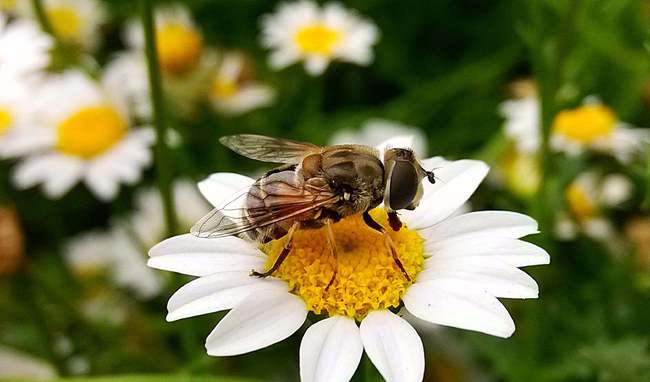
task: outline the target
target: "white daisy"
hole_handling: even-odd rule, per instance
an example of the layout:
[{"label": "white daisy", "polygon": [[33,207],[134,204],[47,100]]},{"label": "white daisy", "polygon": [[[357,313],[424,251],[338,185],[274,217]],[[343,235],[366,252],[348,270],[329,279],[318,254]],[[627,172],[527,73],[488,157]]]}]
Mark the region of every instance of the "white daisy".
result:
[{"label": "white daisy", "polygon": [[[537,232],[537,223],[526,215],[502,211],[484,211],[452,216],[453,212],[468,199],[489,171],[483,162],[471,160],[450,162],[437,157],[423,161],[424,168],[435,168],[439,182],[426,184],[422,201],[417,210],[400,213],[405,225],[398,233],[388,229],[405,269],[416,281],[411,284],[397,268],[383,240],[357,216],[347,218],[332,226],[339,253],[335,259],[331,257],[323,231],[301,230],[296,232],[292,251],[273,277],[262,279],[249,276],[251,269],[261,270],[273,263],[283,244],[282,240],[272,242],[262,250],[236,237],[205,239],[189,235],[182,235],[167,239],[150,250],[149,266],[199,277],[178,290],[168,301],[169,321],[230,309],[208,337],[206,343],[207,353],[214,356],[238,355],[263,348],[289,337],[301,328],[309,312],[327,317],[310,326],[305,333],[300,348],[300,372],[302,381],[348,381],[354,373],[364,350],[387,381],[419,381],[423,378],[425,359],[422,341],[409,323],[394,312],[402,304],[414,316],[433,323],[477,331],[508,338],[515,330],[514,321],[497,298],[535,298],[539,295],[537,283],[518,267],[549,263],[549,256],[542,248],[518,239]],[[229,173],[217,173],[201,183],[200,189],[212,204],[219,206],[253,182],[251,178]],[[387,227],[385,210],[379,208],[372,211],[373,217]],[[326,288],[332,274],[335,261],[339,273],[330,289]]]},{"label": "white daisy", "polygon": [[117,194],[120,183],[133,184],[140,179],[142,169],[150,164],[152,157],[149,146],[153,143],[154,133],[150,128],[130,129],[130,120],[124,100],[117,96],[117,92],[105,89],[80,72],[71,71],[51,77],[42,87],[33,101],[33,113],[35,120],[29,128],[21,128],[6,138],[1,151],[4,156],[26,156],[17,166],[13,175],[13,182],[20,188],[28,188],[41,183],[48,197],[59,198],[82,180],[95,195],[103,200],[113,199]]},{"label": "white daisy", "polygon": [[[333,134],[330,140],[330,144],[361,144],[373,146],[380,146],[389,139],[402,136],[407,138],[406,146],[412,147],[415,153],[420,157],[426,156],[428,152],[428,139],[425,133],[419,128],[407,125],[400,122],[382,119],[371,119],[364,122],[358,130],[346,129],[340,130]],[[381,146],[379,148],[380,152],[383,151]]]},{"label": "white daisy", "polygon": [[232,52],[227,52],[222,57],[213,79],[209,94],[209,97],[213,107],[219,112],[233,115],[245,113],[254,109],[269,105],[275,97],[275,93],[271,87],[255,82],[252,76],[252,67],[243,54]]},{"label": "white daisy", "polygon": [[49,52],[53,45],[53,41],[47,34],[43,33],[37,24],[30,20],[26,20],[22,19],[9,22],[7,16],[0,12],[0,52],[4,52],[0,55],[0,79],[6,87],[10,81],[21,81],[23,76],[42,70],[48,66],[50,62],[50,56]]},{"label": "white daisy", "polygon": [[[162,281],[146,264],[146,250],[164,238],[165,229],[162,203],[159,192],[155,189],[151,188],[139,192],[136,197],[133,213],[127,217],[114,220],[109,230],[88,232],[75,238],[68,243],[64,255],[67,264],[79,276],[93,275],[107,272],[116,283],[135,291],[139,298],[148,299],[158,295],[162,288]],[[186,180],[179,180],[174,183],[174,202],[180,225],[183,229],[187,229],[206,212],[208,205],[198,191],[195,184]]]},{"label": "white daisy", "polygon": [[568,212],[558,213],[556,233],[561,240],[572,240],[581,232],[594,239],[605,242],[613,240],[617,234],[613,225],[604,214],[605,210],[619,207],[631,198],[634,188],[630,179],[621,174],[609,174],[605,176],[593,171],[589,171],[579,175],[565,190],[565,198]]},{"label": "white daisy", "polygon": [[611,154],[625,164],[643,152],[650,142],[650,129],[636,128],[619,120],[611,109],[588,98],[584,105],[577,108],[560,112],[554,119],[550,144],[553,149],[575,155],[586,149],[591,149]]},{"label": "white daisy", "polygon": [[[100,40],[100,28],[106,22],[108,15],[107,11],[103,3],[98,0],[44,0],[43,3],[45,14],[57,38],[61,41],[70,44],[75,45],[87,50],[93,50],[98,47]],[[25,7],[18,7],[24,12],[20,12],[35,18],[33,7],[29,6]]]},{"label": "white daisy", "polygon": [[321,8],[316,2],[307,0],[280,4],[274,14],[266,15],[262,18],[262,42],[263,46],[272,50],[270,57],[270,65],[277,69],[281,69],[299,61],[304,61],[305,69],[311,75],[321,75],[332,60],[338,60],[350,62],[360,65],[368,65],[372,62],[373,56],[372,46],[376,43],[379,37],[379,31],[372,22],[359,16],[356,12],[346,9],[339,3],[327,3]]},{"label": "white daisy", "polygon": [[[159,63],[162,71],[166,74],[173,75],[183,74],[198,66],[204,50],[203,37],[192,19],[188,9],[180,5],[157,9],[155,15],[155,29]],[[132,49],[143,51],[145,42],[141,22],[133,21],[126,26],[125,39],[128,46]]]}]

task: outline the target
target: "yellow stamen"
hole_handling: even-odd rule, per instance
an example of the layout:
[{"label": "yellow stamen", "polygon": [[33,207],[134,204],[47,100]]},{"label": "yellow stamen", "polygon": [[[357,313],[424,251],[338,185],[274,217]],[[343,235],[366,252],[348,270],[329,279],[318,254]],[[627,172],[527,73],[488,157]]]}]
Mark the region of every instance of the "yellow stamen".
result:
[{"label": "yellow stamen", "polygon": [[565,191],[565,196],[570,210],[575,217],[580,220],[585,220],[596,215],[597,213],[597,207],[593,199],[583,187],[576,182],[571,183]]},{"label": "yellow stamen", "polygon": [[156,36],[158,56],[162,70],[171,74],[180,74],[190,69],[196,65],[202,53],[203,43],[201,36],[193,29],[185,25],[176,23],[177,24],[170,23],[156,29]]},{"label": "yellow stamen", "polygon": [[317,24],[304,27],[298,30],[295,35],[294,39],[300,50],[303,54],[314,54],[327,56],[331,55],[333,48],[341,40],[341,33],[324,25]]},{"label": "yellow stamen", "polygon": [[211,95],[215,98],[219,100],[223,100],[228,99],[232,97],[236,94],[238,90],[238,86],[236,82],[228,79],[217,77],[213,82],[211,89]]},{"label": "yellow stamen", "polygon": [[127,124],[117,111],[111,107],[103,106],[83,108],[73,114],[59,124],[57,132],[57,146],[58,150],[64,153],[85,158],[91,158],[103,152],[111,147],[116,143],[120,141],[127,131]]},{"label": "yellow stamen", "polygon": [[[336,259],[332,257],[327,241],[325,229],[313,230],[300,230],[295,233],[291,252],[273,276],[287,281],[291,292],[301,297],[305,302],[309,310],[317,314],[342,315],[362,320],[370,310],[394,308],[400,306],[400,298],[406,291],[410,284],[395,263],[385,241],[379,233],[366,225],[361,216],[356,215],[332,225],[337,251]],[[375,209],[370,213],[376,221],[386,227],[394,243],[401,261],[409,276],[414,279],[422,268],[424,257],[424,249],[423,240],[416,231],[403,227],[397,233],[388,228],[386,212],[382,209]],[[270,268],[281,251],[285,241],[281,239],[269,243],[265,248],[268,255],[267,269]],[[338,272],[333,284],[326,290],[336,265]]]},{"label": "yellow stamen", "polygon": [[5,11],[12,11],[16,10],[17,6],[17,0],[0,0],[0,10]]},{"label": "yellow stamen", "polygon": [[9,129],[13,122],[12,114],[11,114],[9,109],[0,106],[0,135],[2,135],[6,133]]},{"label": "yellow stamen", "polygon": [[608,136],[613,130],[616,124],[617,118],[613,111],[605,106],[597,104],[588,104],[575,109],[562,111],[556,117],[553,124],[553,132],[584,144],[593,142],[594,140]]},{"label": "yellow stamen", "polygon": [[62,39],[67,41],[80,39],[80,31],[81,21],[75,9],[69,6],[62,5],[58,6],[49,7],[46,11],[47,18],[51,25],[55,35]]}]

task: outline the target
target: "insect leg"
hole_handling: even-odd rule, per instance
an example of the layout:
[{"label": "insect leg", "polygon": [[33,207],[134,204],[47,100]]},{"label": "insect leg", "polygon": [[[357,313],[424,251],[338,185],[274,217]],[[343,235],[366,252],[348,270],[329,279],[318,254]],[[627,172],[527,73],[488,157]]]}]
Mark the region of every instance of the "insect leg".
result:
[{"label": "insect leg", "polygon": [[394,244],[391,238],[386,231],[383,226],[376,222],[370,215],[368,211],[364,211],[363,216],[364,222],[371,228],[377,231],[383,235],[391,252],[394,261],[397,266],[402,272],[406,279],[410,282],[412,280],[404,268],[402,263],[399,258]]},{"label": "insect leg", "polygon": [[254,270],[251,271],[251,276],[254,276],[262,278],[267,277],[271,275],[278,269],[289,254],[291,250],[294,232],[299,226],[300,222],[295,222],[289,230],[286,236],[287,238],[286,242],[280,254],[272,266],[268,271],[261,273]]},{"label": "insect leg", "polygon": [[328,244],[329,248],[330,248],[331,254],[334,259],[334,268],[333,273],[325,289],[326,292],[333,283],[336,277],[337,273],[337,259],[336,261],[337,254],[336,249],[336,245],[333,232],[331,226],[331,220],[327,220],[325,226],[325,231]]},{"label": "insect leg", "polygon": [[388,221],[390,226],[393,230],[394,231],[399,231],[402,226],[402,223],[396,211],[391,211],[389,212],[388,213]]}]

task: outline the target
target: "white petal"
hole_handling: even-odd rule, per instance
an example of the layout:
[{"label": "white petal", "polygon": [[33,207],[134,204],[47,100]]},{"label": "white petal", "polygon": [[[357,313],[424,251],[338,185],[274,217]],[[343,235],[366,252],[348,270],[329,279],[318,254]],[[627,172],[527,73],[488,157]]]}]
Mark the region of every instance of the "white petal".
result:
[{"label": "white petal", "polygon": [[488,240],[502,237],[513,238],[518,238],[538,232],[538,226],[536,221],[527,215],[513,212],[501,211],[476,211],[450,218],[430,228],[422,229],[420,233],[424,236],[437,247],[440,247],[449,241],[456,240],[464,240],[468,238],[474,239],[479,236]]},{"label": "white petal", "polygon": [[313,324],[305,333],[300,346],[300,376],[302,382],[346,382],[351,379],[360,361],[363,351],[363,346],[358,328],[353,319],[340,316],[334,316]]},{"label": "white petal", "polygon": [[515,298],[537,298],[539,291],[538,286],[534,279],[524,272],[511,265],[489,259],[478,257],[466,257],[441,259],[434,257],[427,260],[426,269],[417,276],[418,283],[439,280],[453,280],[470,285],[483,290],[496,297]]},{"label": "white petal", "polygon": [[514,322],[505,308],[497,299],[484,291],[455,280],[438,280],[429,282],[419,283],[412,285],[403,297],[403,301],[407,310],[418,318],[437,324],[471,330],[505,338],[511,336],[515,329]]},{"label": "white petal", "polygon": [[203,196],[215,207],[220,207],[226,202],[230,201],[230,199],[234,194],[251,186],[254,182],[254,180],[246,176],[234,173],[216,173],[201,181],[198,185],[199,189]]},{"label": "white petal", "polygon": [[238,272],[224,272],[199,278],[190,282],[179,289],[169,299],[167,307],[169,312],[166,320],[171,321],[203,314],[210,313],[233,308],[253,292],[265,289],[275,289],[287,293],[287,287],[285,283],[276,279],[262,279],[249,275],[248,271]]},{"label": "white petal", "polygon": [[546,264],[550,263],[550,256],[544,249],[533,244],[520,240],[509,238],[494,238],[487,240],[484,237],[479,236],[475,237],[461,237],[457,239],[450,240],[446,240],[442,246],[436,243],[426,242],[425,247],[427,252],[437,259],[482,257],[483,258],[503,262],[518,267]]},{"label": "white petal", "polygon": [[206,339],[206,348],[209,355],[216,356],[226,356],[243,354],[269,346],[290,336],[302,326],[307,314],[307,310],[303,301],[299,297],[285,291],[281,292],[274,290],[264,290],[250,295],[224,317]]},{"label": "white petal", "polygon": [[234,271],[248,271],[262,268],[266,260],[259,250],[245,241],[235,237],[211,238],[200,238],[190,234],[184,234],[167,239],[151,248],[149,252],[149,258],[148,266],[155,268],[195,276],[204,276],[219,272]]},{"label": "white petal", "polygon": [[373,363],[387,382],[422,382],[424,371],[424,353],[422,341],[413,327],[402,318],[386,310],[370,312],[363,320],[360,327],[361,338],[366,352]]},{"label": "white petal", "polygon": [[471,196],[487,174],[489,169],[485,162],[474,160],[458,160],[445,165],[441,168],[434,171],[437,179],[436,183],[432,184],[427,181],[423,182],[424,190],[423,197],[418,208],[413,211],[400,211],[401,216],[410,228],[420,229],[432,226],[451,215],[457,209]]},{"label": "white petal", "polygon": [[92,172],[88,171],[84,180],[87,187],[100,199],[104,201],[110,201],[116,197],[119,189],[119,183],[116,179],[107,177],[100,173],[96,172]]},{"label": "white petal", "polygon": [[305,59],[305,68],[306,72],[312,76],[317,76],[322,74],[328,66],[329,62],[327,58],[320,56],[310,56]]}]

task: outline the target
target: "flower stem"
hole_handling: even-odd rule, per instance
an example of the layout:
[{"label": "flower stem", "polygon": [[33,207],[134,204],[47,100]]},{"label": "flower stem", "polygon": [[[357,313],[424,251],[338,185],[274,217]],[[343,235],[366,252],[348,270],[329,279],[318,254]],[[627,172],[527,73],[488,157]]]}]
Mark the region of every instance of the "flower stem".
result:
[{"label": "flower stem", "polygon": [[150,91],[151,100],[153,112],[153,120],[157,135],[155,151],[155,158],[158,186],[162,201],[167,231],[167,235],[171,236],[175,234],[177,229],[177,219],[173,202],[172,175],[172,169],[169,154],[169,148],[166,141],[167,137],[167,133],[165,119],[164,101],[160,69],[158,61],[157,51],[154,30],[154,18],[151,0],[140,0],[141,20],[144,32]]},{"label": "flower stem", "polygon": [[35,14],[43,30],[54,37],[54,32],[52,27],[48,19],[41,0],[32,0],[32,6]]}]

